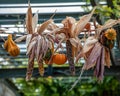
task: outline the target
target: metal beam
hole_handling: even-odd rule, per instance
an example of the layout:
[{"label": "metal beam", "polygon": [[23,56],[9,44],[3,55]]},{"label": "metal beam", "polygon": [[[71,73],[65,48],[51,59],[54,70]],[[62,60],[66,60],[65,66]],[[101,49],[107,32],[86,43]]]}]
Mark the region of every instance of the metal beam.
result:
[{"label": "metal beam", "polygon": [[[12,77],[17,78],[25,78],[26,72],[27,69],[25,68],[15,68],[11,69],[0,69],[0,78],[14,78]],[[71,76],[69,70],[69,68],[67,67],[54,67],[50,66],[46,68],[45,67],[45,72],[44,77],[51,75],[54,77],[63,76]],[[120,79],[120,66],[111,66],[111,68],[109,68],[105,67],[105,76],[114,76]],[[83,76],[93,76],[93,70],[91,69],[89,70],[84,71]],[[38,68],[34,68],[33,77],[40,77],[38,70]],[[80,67],[76,67],[76,75],[74,76],[79,76],[80,72],[81,68],[80,70]]]},{"label": "metal beam", "polygon": [[[6,15],[8,14],[4,15],[6,14],[2,15],[0,15],[0,25],[3,25],[8,24],[6,25],[13,24],[24,24],[25,22],[25,14],[21,14],[17,15],[19,14],[14,15],[16,14],[12,14]],[[72,14],[74,13],[60,13],[58,14],[57,12],[53,18],[54,22],[59,23],[65,18],[67,17],[65,16],[71,16],[75,18],[77,19],[75,20],[78,20],[80,16],[87,14],[89,12],[79,12],[81,13],[77,12],[77,13]],[[50,14],[39,14],[39,17],[38,24],[40,24],[49,19],[52,15],[52,13]]]},{"label": "metal beam", "polygon": [[[31,3],[53,3],[66,2],[83,2],[83,0],[30,0]],[[29,1],[27,0],[0,0],[0,4],[15,4],[18,3],[16,4],[26,3]]]}]

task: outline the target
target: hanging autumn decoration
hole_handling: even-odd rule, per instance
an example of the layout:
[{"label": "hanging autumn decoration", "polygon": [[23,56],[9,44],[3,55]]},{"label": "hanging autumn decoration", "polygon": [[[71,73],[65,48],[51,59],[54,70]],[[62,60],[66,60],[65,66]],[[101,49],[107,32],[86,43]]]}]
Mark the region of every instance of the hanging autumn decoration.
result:
[{"label": "hanging autumn decoration", "polygon": [[[95,36],[91,36],[87,38],[85,42],[82,50],[76,57],[76,64],[80,58],[83,57],[85,58],[85,63],[83,67],[80,75],[77,81],[75,82],[70,90],[74,87],[81,78],[81,76],[84,70],[87,70],[91,68],[94,68],[94,76],[99,80],[97,81],[102,81],[104,77],[104,66],[107,66],[109,69],[111,64],[110,55],[110,49],[114,47],[110,47],[107,45],[106,44],[107,41],[110,40],[114,41],[116,37],[116,31],[110,27],[112,27],[112,26],[118,23],[120,23],[120,20],[110,20],[108,21],[104,24],[104,25],[97,28],[96,30],[96,34]],[[104,30],[107,29],[106,31]]]},{"label": "hanging autumn decoration", "polygon": [[12,34],[9,34],[7,39],[4,44],[4,47],[7,52],[12,56],[14,56],[14,57],[19,55],[20,54],[20,50],[16,43],[14,42],[12,38]]},{"label": "hanging autumn decoration", "polygon": [[78,37],[78,35],[82,32],[86,25],[89,21],[91,18],[96,8],[96,6],[92,11],[91,13],[81,17],[79,21],[76,21],[75,18],[67,16],[66,17],[61,23],[63,24],[63,26],[61,29],[60,27],[58,31],[57,29],[56,31],[57,28],[53,30],[53,31],[55,30],[55,33],[58,35],[59,33],[59,35],[64,34],[65,36],[65,38],[63,38],[60,40],[64,39],[64,40],[66,44],[66,54],[69,65],[69,70],[70,68],[71,75],[75,75],[75,61],[74,63],[75,57],[82,48],[82,45]]},{"label": "hanging autumn decoration", "polygon": [[26,38],[27,51],[26,55],[27,54],[29,59],[28,60],[28,66],[26,74],[26,81],[30,80],[30,78],[31,78],[34,67],[34,62],[35,58],[36,58],[38,65],[38,69],[41,76],[44,76],[44,64],[43,66],[44,59],[50,59],[51,54],[52,53],[47,51],[54,49],[52,45],[54,45],[51,43],[55,42],[52,40],[54,40],[54,36],[53,36],[49,34],[44,33],[44,32],[49,24],[53,22],[53,21],[54,20],[50,19],[41,24],[37,27],[38,19],[38,12],[33,16],[32,17],[32,12],[30,4],[29,4],[26,16],[26,24],[27,32],[28,34]]},{"label": "hanging autumn decoration", "polygon": [[120,20],[110,20],[108,21],[107,21],[104,25],[97,28],[96,30],[96,34],[94,36],[90,36],[86,39],[84,43],[83,48],[76,57],[76,64],[80,58],[83,57],[85,58],[85,63],[82,68],[80,76],[79,75],[78,80],[75,81],[70,90],[72,90],[74,88],[81,78],[82,73],[83,75],[84,70],[88,70],[89,69],[94,68],[94,75],[97,79],[97,80],[101,82],[103,80],[104,76],[104,70],[105,70],[104,66],[107,66],[109,69],[111,64],[110,55],[110,49],[114,47],[111,47],[107,45],[106,44],[107,41],[110,40],[114,41],[116,37],[116,31],[114,29],[110,28],[118,23],[120,23]]}]

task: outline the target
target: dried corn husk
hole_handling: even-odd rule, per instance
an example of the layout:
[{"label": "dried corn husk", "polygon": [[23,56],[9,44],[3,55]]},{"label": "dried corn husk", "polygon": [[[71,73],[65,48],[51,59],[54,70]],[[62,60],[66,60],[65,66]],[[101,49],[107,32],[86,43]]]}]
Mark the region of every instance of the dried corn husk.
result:
[{"label": "dried corn husk", "polygon": [[50,19],[46,21],[45,22],[38,26],[37,31],[40,35],[46,28],[47,30],[48,25],[54,21],[51,19]]},{"label": "dried corn husk", "polygon": [[26,46],[28,47],[29,44],[32,38],[32,34],[28,34],[26,38]]},{"label": "dried corn husk", "polygon": [[36,37],[32,38],[32,39],[27,48],[26,56],[27,55],[28,55],[33,47],[34,47],[37,41],[37,39],[36,41],[37,37]]},{"label": "dried corn husk", "polygon": [[27,35],[24,35],[20,37],[14,40],[14,41],[18,43],[21,42],[21,41],[26,39],[27,37]]},{"label": "dried corn husk", "polygon": [[76,60],[75,62],[77,63],[80,58],[83,57],[84,57],[86,60],[88,56],[94,46],[98,41],[95,37],[91,36],[92,37],[88,37],[85,42],[83,47],[82,48],[82,43],[80,48],[82,49],[79,53],[78,55],[77,53]]},{"label": "dried corn husk", "polygon": [[32,18],[32,24],[33,34],[35,31],[36,26],[37,28],[38,20],[38,10],[36,13]]},{"label": "dried corn husk", "polygon": [[83,47],[83,51],[82,49],[83,53],[84,53],[88,52],[92,47],[93,49],[94,44],[99,41],[98,40],[98,39],[93,36],[87,38]]},{"label": "dried corn husk", "polygon": [[104,76],[104,71],[105,57],[105,51],[103,46],[101,49],[101,50],[100,54],[96,62],[96,66],[94,72],[94,74],[99,81],[102,81]]},{"label": "dried corn husk", "polygon": [[68,34],[71,38],[76,36],[73,34],[75,34],[74,31],[76,20],[72,17],[67,17],[62,21],[62,25],[63,24],[67,34],[66,35]]},{"label": "dried corn husk", "polygon": [[42,46],[42,38],[39,34],[37,40],[36,53],[36,57],[37,61],[40,55],[40,53]]},{"label": "dried corn husk", "polygon": [[52,31],[58,28],[60,28],[54,23],[52,23],[48,25],[47,30]]},{"label": "dried corn husk", "polygon": [[77,23],[76,27],[74,31],[76,36],[77,36],[81,33],[79,32],[82,32],[86,24],[88,23],[92,16],[96,8],[97,7],[94,7],[91,13],[86,15],[82,16],[80,19]]},{"label": "dried corn husk", "polygon": [[26,25],[27,31],[30,35],[31,34],[33,33],[32,24],[32,12],[31,8],[30,3],[29,4],[26,16]]},{"label": "dried corn husk", "polygon": [[107,67],[110,68],[111,63],[109,50],[108,48],[105,48],[105,62]]},{"label": "dried corn husk", "polygon": [[97,60],[101,53],[102,46],[98,41],[93,48],[87,60],[84,65],[85,67],[83,68],[87,70],[90,69],[92,67],[94,67]]},{"label": "dried corn husk", "polygon": [[66,37],[64,33],[59,33],[61,34],[56,34],[56,36],[55,37],[59,40],[67,38]]},{"label": "dried corn husk", "polygon": [[78,45],[78,40],[75,39],[75,38],[71,38],[69,39],[71,43],[74,47],[77,47]]},{"label": "dried corn husk", "polygon": [[120,19],[118,20],[113,20],[112,19],[108,20],[103,26],[97,28],[97,32],[99,33],[98,36],[100,34],[102,30],[109,28],[119,23],[120,23]]}]

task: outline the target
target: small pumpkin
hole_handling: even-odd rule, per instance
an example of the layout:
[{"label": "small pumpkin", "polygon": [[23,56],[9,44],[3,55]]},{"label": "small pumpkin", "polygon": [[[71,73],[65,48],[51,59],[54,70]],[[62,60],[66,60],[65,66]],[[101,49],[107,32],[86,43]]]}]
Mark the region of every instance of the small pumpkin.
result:
[{"label": "small pumpkin", "polygon": [[67,58],[65,54],[58,53],[53,56],[53,61],[52,59],[53,63],[54,63],[58,65],[60,65],[64,64],[67,60]]}]

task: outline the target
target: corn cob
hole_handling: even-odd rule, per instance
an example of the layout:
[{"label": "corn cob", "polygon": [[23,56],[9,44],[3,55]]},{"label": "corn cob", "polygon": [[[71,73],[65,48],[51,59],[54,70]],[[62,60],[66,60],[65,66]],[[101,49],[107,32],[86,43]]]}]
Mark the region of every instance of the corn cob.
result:
[{"label": "corn cob", "polygon": [[42,77],[44,75],[44,71],[43,60],[41,59],[42,60],[38,60],[38,67],[39,73]]},{"label": "corn cob", "polygon": [[74,62],[74,58],[72,54],[72,45],[68,39],[66,42],[66,48],[68,61],[71,74],[71,75],[75,75],[75,69]]},{"label": "corn cob", "polygon": [[30,80],[31,77],[33,72],[34,65],[35,53],[35,47],[34,45],[31,51],[28,55],[29,56],[28,60],[28,64],[26,76],[26,81]]}]

